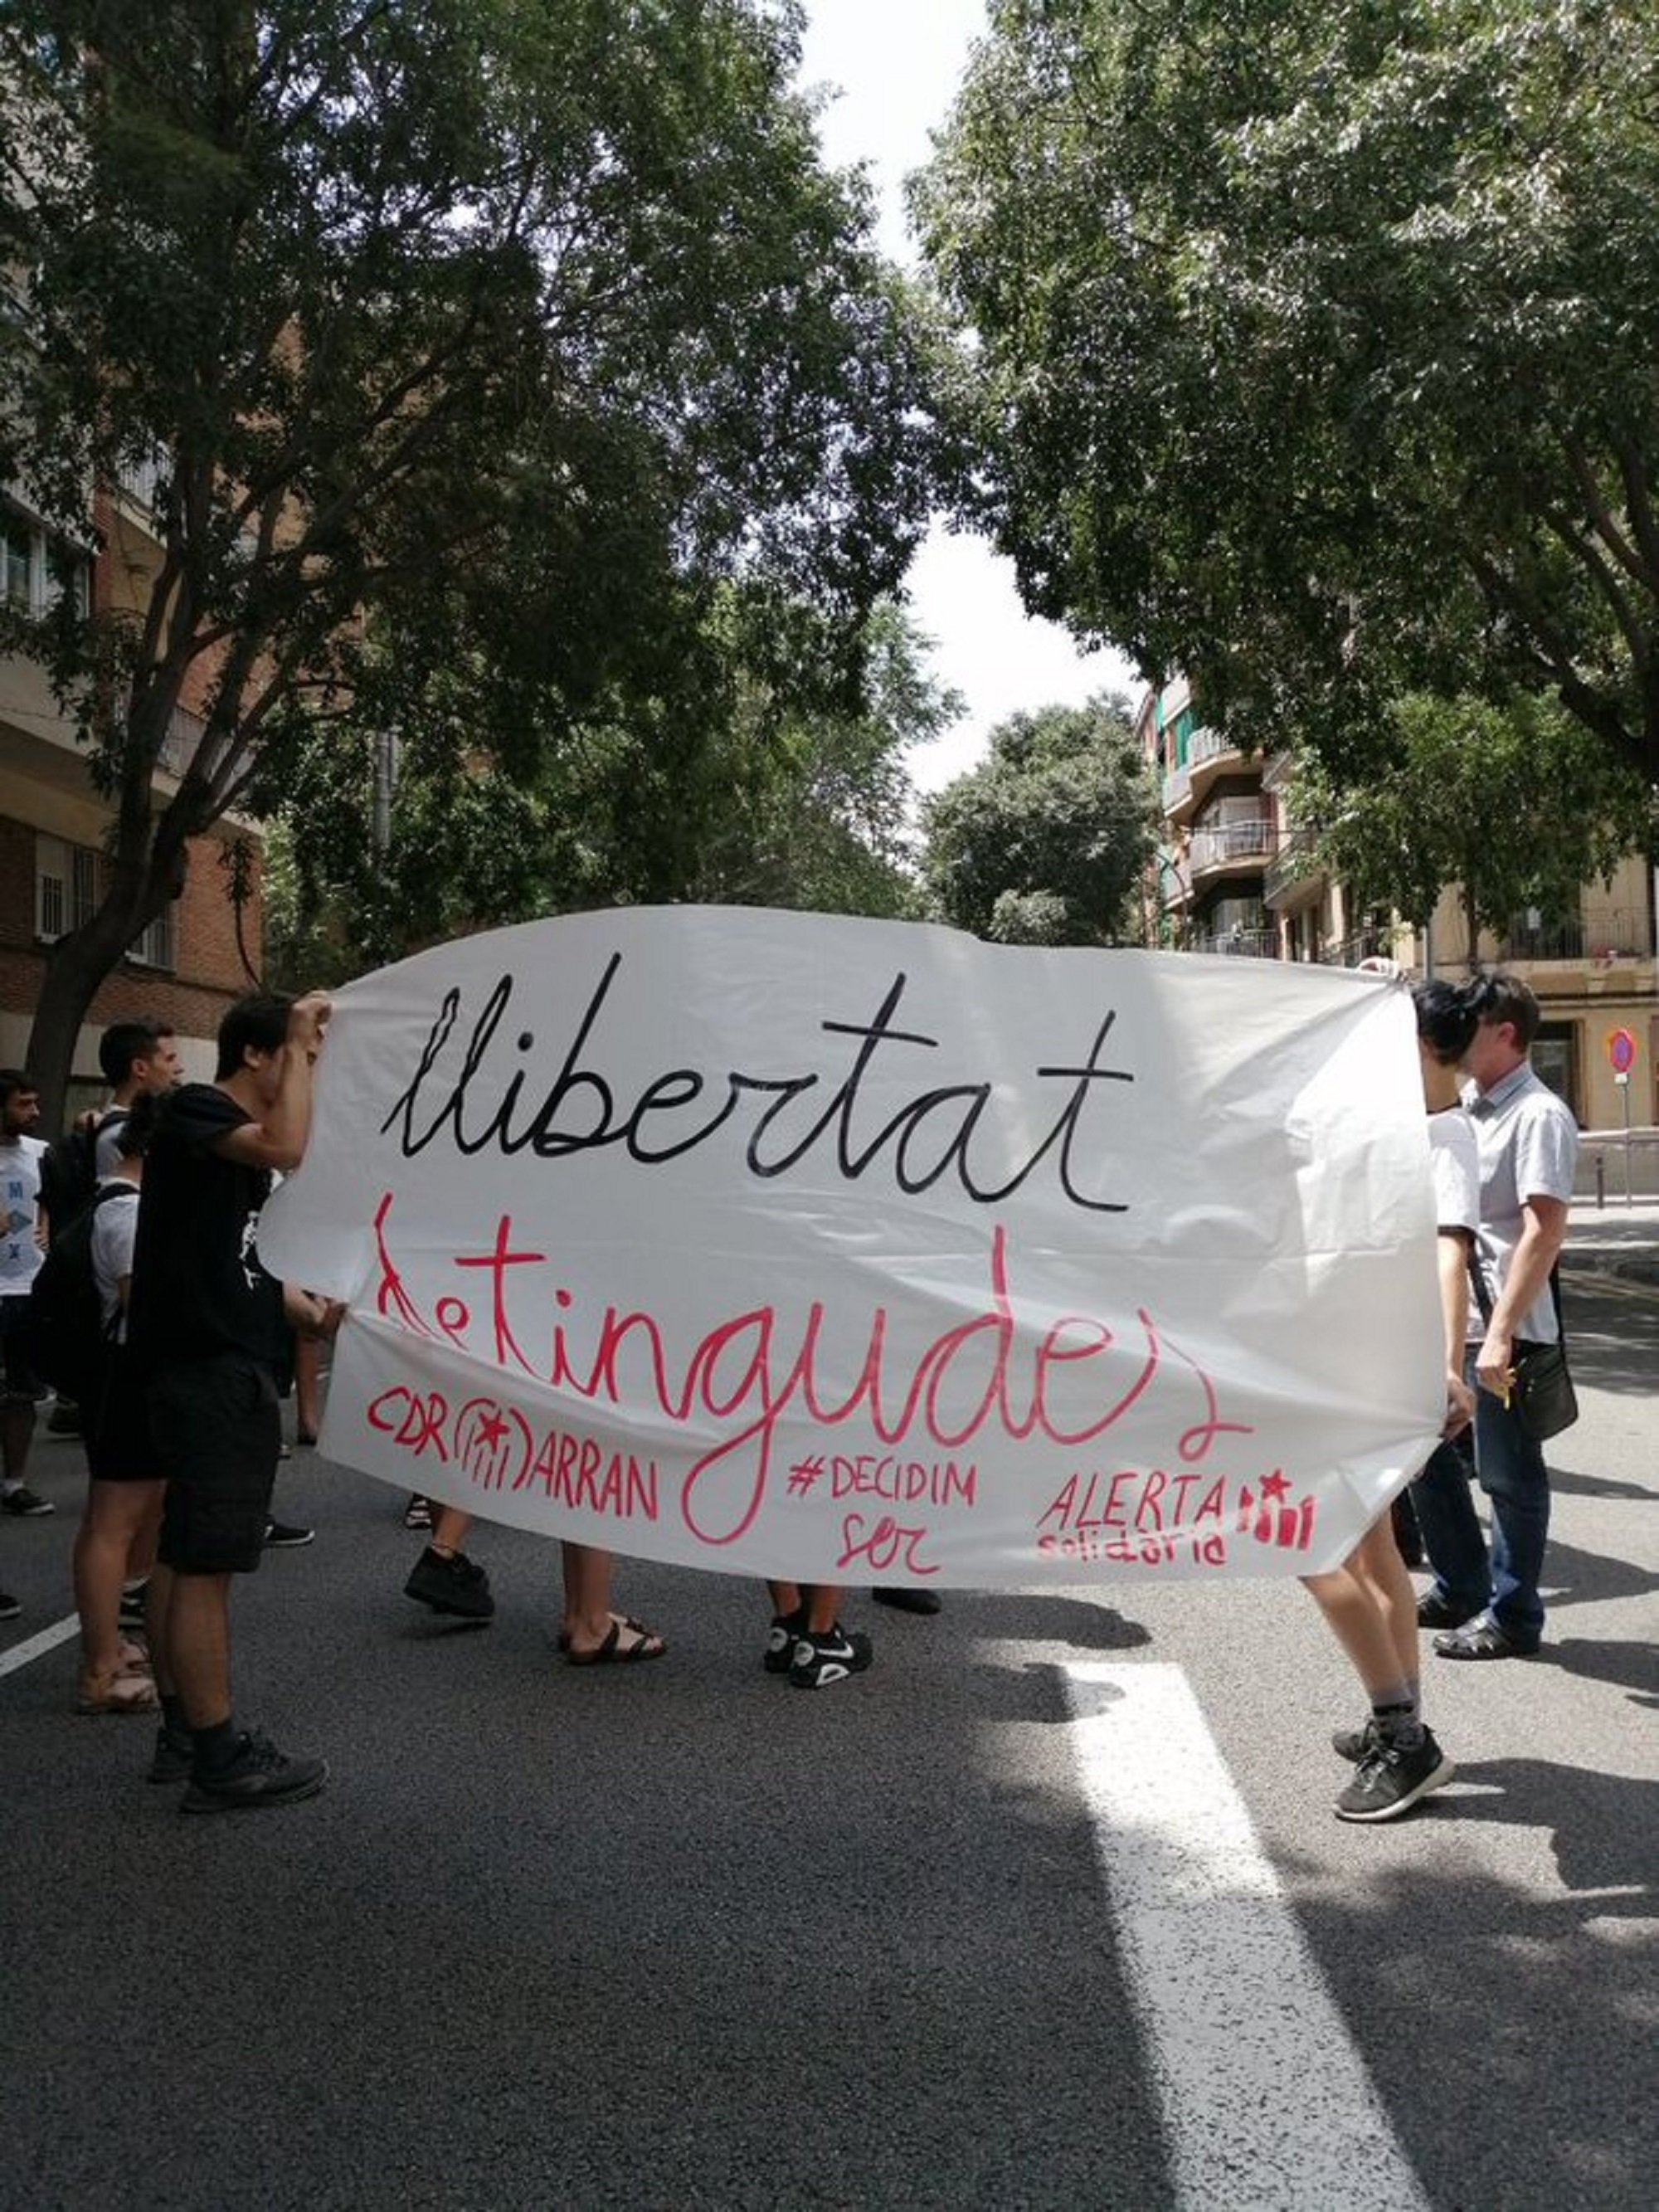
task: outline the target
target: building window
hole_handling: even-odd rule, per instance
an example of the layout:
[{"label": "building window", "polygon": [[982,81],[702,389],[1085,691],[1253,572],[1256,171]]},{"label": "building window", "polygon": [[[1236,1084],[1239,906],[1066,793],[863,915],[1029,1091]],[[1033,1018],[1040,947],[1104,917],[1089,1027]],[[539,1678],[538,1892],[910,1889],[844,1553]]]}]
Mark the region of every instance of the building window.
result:
[{"label": "building window", "polygon": [[21,614],[36,617],[45,614],[64,592],[70,593],[76,613],[85,619],[90,606],[90,562],[85,555],[70,544],[49,538],[45,531],[14,513],[0,513],[0,599]]},{"label": "building window", "polygon": [[135,963],[159,969],[172,970],[176,963],[173,908],[169,904],[140,933],[129,948],[127,957]]},{"label": "building window", "polygon": [[98,902],[101,856],[94,849],[74,845],[55,837],[39,834],[35,842],[36,935],[50,943],[90,921]]},{"label": "building window", "polygon": [[37,533],[19,519],[0,515],[0,594],[7,605],[21,612],[33,612],[37,604],[39,587],[35,572]]}]

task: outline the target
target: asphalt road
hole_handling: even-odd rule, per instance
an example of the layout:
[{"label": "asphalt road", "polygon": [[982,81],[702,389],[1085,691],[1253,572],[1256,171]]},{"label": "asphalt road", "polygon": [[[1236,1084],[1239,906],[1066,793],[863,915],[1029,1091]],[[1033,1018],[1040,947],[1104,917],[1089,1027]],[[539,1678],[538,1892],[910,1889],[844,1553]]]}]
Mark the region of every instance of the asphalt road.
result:
[{"label": "asphalt road", "polygon": [[[1171,2161],[1167,2035],[1203,2037],[1209,2000],[1269,2019],[1289,1968],[1269,1932],[1226,1991],[1170,1984],[1163,2028],[1150,2027],[1109,1861],[1136,1864],[1135,1838],[1097,1838],[1068,1667],[1179,1668],[1378,2109],[1328,2113],[1338,2190],[1273,2157],[1275,2122],[1321,2094],[1267,2042],[1255,2089],[1215,2118],[1213,2151],[1238,2207],[1406,2203],[1380,2175],[1392,2144],[1437,2212],[1647,2211],[1659,2172],[1659,1492],[1651,1401],[1659,1371],[1659,1290],[1636,1279],[1574,1274],[1568,1290],[1585,1417],[1559,1443],[1550,1641],[1535,1661],[1473,1668],[1426,1661],[1430,1714],[1460,1779],[1410,1820],[1377,1829],[1336,1823],[1328,1730],[1360,1706],[1310,1603],[1291,1583],[1036,1595],[952,1594],[933,1622],[872,1612],[878,1664],[864,1680],[809,1697],[761,1674],[762,1595],[730,1580],[624,1564],[617,1595],[672,1639],[662,1663],[582,1674],[554,1653],[551,1548],[507,1531],[480,1532],[501,1609],[485,1632],[442,1627],[398,1595],[415,1548],[392,1492],[302,1454],[283,1474],[279,1510],[319,1526],[309,1550],[272,1556],[237,1599],[240,1711],[335,1768],[322,1798],[267,1815],[187,1823],[144,1778],[147,1727],[71,1717],[72,1643],[0,1677],[0,1762],[9,1874],[0,1893],[0,2207],[40,2208],[1047,2206],[1145,2212],[1197,2201]],[[64,1614],[79,1448],[42,1441],[33,1472],[58,1515],[0,1528],[0,1580],[26,1601],[0,1656]],[[1238,1900],[1208,1897],[1184,1908],[1218,1922]],[[1158,1746],[1139,1784],[1158,1797]]]}]

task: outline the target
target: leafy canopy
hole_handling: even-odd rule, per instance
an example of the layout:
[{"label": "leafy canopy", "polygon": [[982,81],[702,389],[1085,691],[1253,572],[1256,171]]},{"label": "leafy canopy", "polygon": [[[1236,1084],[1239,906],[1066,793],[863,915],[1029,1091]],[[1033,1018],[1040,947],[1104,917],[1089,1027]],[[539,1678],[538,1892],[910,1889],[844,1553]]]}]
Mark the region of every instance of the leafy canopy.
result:
[{"label": "leafy canopy", "polygon": [[1151,777],[1121,702],[1102,698],[1082,708],[1055,706],[1012,717],[993,731],[986,761],[933,798],[925,809],[927,883],[944,919],[977,935],[1002,941],[1054,945],[1102,945],[1138,935],[1134,910],[1143,873],[1153,850],[1154,795]]},{"label": "leafy canopy", "polygon": [[[823,167],[808,108],[792,94],[799,10],[752,0],[14,0],[0,22],[0,266],[17,272],[21,312],[0,324],[0,472],[51,526],[85,542],[89,487],[153,471],[157,545],[124,591],[83,617],[67,599],[50,621],[8,616],[0,644],[45,658],[117,817],[100,912],[52,952],[33,1048],[46,1075],[63,1066],[94,986],[179,883],[189,840],[236,808],[273,805],[362,690],[416,716],[435,671],[467,668],[477,684],[489,756],[520,777],[576,726],[617,720],[670,746],[713,595],[732,580],[804,605],[848,633],[897,583],[933,495],[928,331],[902,284],[871,252],[865,187]],[[161,750],[181,702],[206,726],[177,781],[155,781]]]},{"label": "leafy canopy", "polygon": [[918,200],[928,260],[956,316],[974,331],[958,399],[986,457],[963,500],[1013,556],[1030,606],[1129,649],[1149,671],[1190,670],[1216,717],[1275,746],[1297,735],[1340,766],[1387,750],[1399,692],[1552,690],[1613,757],[1659,778],[1659,10],[1634,0],[1001,0]]}]

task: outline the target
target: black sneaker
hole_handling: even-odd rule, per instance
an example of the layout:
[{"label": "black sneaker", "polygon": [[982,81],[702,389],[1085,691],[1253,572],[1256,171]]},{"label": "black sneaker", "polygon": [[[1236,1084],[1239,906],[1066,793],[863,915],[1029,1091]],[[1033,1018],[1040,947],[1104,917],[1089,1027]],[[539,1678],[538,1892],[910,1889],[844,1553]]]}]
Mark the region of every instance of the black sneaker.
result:
[{"label": "black sneaker", "polygon": [[179,1805],[185,1814],[201,1814],[261,1808],[307,1798],[320,1791],[329,1775],[326,1762],[318,1759],[290,1759],[260,1733],[244,1734],[239,1751],[228,1765],[210,1773],[196,1771]]},{"label": "black sneaker", "polygon": [[1339,1757],[1351,1764],[1358,1765],[1364,1759],[1379,1739],[1375,1719],[1368,1719],[1361,1728],[1333,1731],[1331,1738],[1332,1747]]},{"label": "black sneaker", "polygon": [[152,1784],[173,1784],[186,1780],[191,1777],[193,1763],[193,1742],[189,1732],[172,1730],[164,1721],[157,1729],[155,1747],[147,1778]]},{"label": "black sneaker", "polygon": [[805,1632],[796,1638],[788,1676],[793,1686],[810,1690],[825,1686],[868,1668],[873,1656],[871,1638],[860,1632],[847,1632],[838,1624],[821,1635]]},{"label": "black sneaker", "polygon": [[46,1419],[46,1426],[47,1433],[58,1436],[78,1437],[83,1432],[81,1408],[75,1403],[59,1396]]},{"label": "black sneaker", "polygon": [[0,1591],[0,1621],[7,1621],[19,1618],[22,1609],[20,1602],[15,1596]]},{"label": "black sneaker", "polygon": [[37,1495],[25,1485],[21,1485],[0,1496],[0,1510],[15,1517],[39,1517],[53,1514],[56,1505]]},{"label": "black sneaker", "polygon": [[271,1519],[267,1521],[264,1540],[265,1548],[301,1548],[314,1541],[314,1528],[288,1524]]},{"label": "black sneaker", "polygon": [[799,1607],[788,1615],[775,1615],[770,1625],[763,1664],[765,1672],[776,1675],[787,1674],[791,1670],[796,1641],[805,1629],[805,1609]]},{"label": "black sneaker", "polygon": [[447,1557],[428,1545],[404,1583],[404,1595],[441,1613],[484,1621],[494,1616],[495,1606],[485,1570],[459,1552]]},{"label": "black sneaker", "polygon": [[1443,1754],[1431,1732],[1425,1729],[1421,1743],[1409,1750],[1379,1737],[1360,1762],[1353,1779],[1340,1796],[1334,1808],[1338,1819],[1358,1822],[1380,1822],[1402,1815],[1423,1797],[1453,1779],[1455,1766]]}]

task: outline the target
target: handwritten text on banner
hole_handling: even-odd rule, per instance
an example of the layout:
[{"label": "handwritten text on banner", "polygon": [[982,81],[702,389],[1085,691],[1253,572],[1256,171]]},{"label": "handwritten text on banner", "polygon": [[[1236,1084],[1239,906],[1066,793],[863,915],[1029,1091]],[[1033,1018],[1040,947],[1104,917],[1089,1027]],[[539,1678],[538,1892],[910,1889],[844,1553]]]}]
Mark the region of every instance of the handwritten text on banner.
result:
[{"label": "handwritten text on banner", "polygon": [[344,1463],[501,1521],[669,1561],[810,1580],[1003,1583],[1313,1571],[1335,1563],[1430,1450],[1443,1405],[1431,1187],[1410,1003],[1397,983],[1329,969],[1176,955],[991,947],[945,930],[744,909],[668,908],[580,915],[458,941],[370,976],[338,994],[307,1160],[267,1209],[259,1249],[272,1271],[349,1301],[328,1407],[326,1449]]}]

